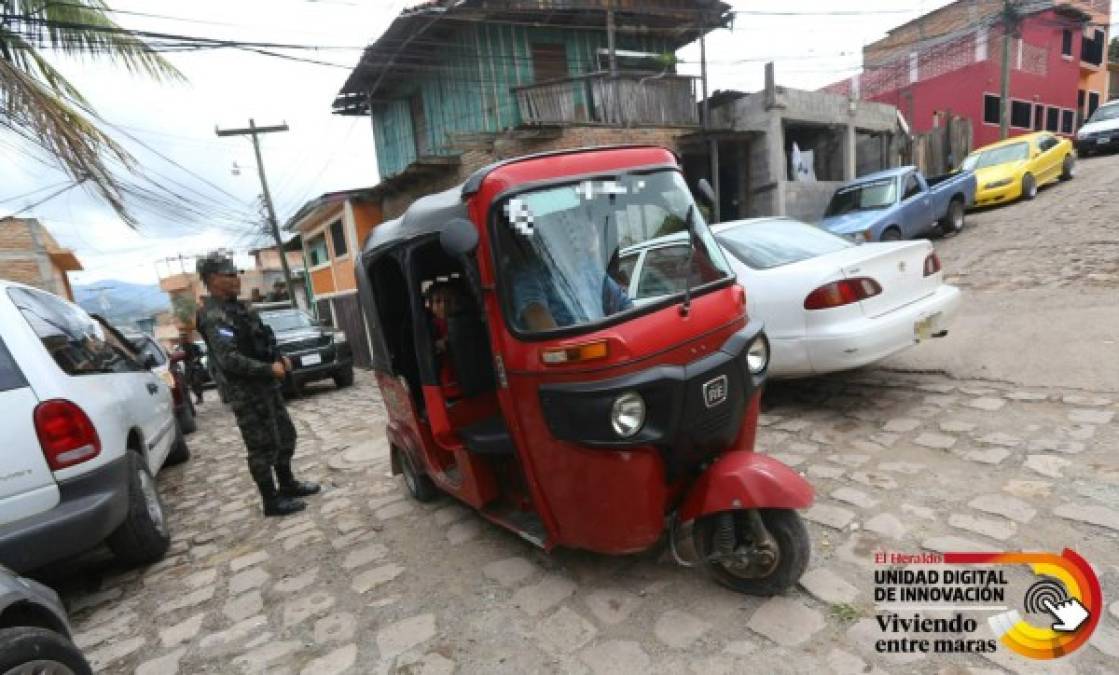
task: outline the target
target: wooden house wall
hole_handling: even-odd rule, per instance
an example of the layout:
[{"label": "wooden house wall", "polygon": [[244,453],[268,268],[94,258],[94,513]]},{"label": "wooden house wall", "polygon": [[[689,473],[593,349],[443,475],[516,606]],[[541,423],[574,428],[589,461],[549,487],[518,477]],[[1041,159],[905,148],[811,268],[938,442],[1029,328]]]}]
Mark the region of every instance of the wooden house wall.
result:
[{"label": "wooden house wall", "polygon": [[[398,174],[417,158],[409,98],[419,92],[422,96],[427,128],[427,144],[433,154],[451,154],[452,134],[496,132],[515,127],[521,123],[516,97],[510,88],[533,83],[532,43],[561,43],[565,45],[569,72],[573,75],[596,71],[596,51],[607,47],[606,31],[550,29],[516,25],[479,23],[462,29],[441,49],[441,64],[416,79],[414,87],[395,92],[399,97],[390,103],[375,106],[372,117],[379,171],[382,179]],[[617,49],[657,53],[673,52],[670,41],[654,35],[634,35],[618,33]],[[574,105],[587,105],[580,93]]]}]

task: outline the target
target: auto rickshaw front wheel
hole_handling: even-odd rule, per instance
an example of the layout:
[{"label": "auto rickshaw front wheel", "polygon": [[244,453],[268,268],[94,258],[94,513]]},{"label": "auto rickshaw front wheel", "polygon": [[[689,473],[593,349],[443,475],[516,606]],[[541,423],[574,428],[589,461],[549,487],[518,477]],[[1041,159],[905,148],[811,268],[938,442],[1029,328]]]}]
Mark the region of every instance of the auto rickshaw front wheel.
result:
[{"label": "auto rickshaw front wheel", "polygon": [[744,594],[763,596],[779,594],[795,584],[806,570],[810,555],[810,542],[807,530],[796,511],[787,509],[757,509],[710,514],[698,520],[694,528],[694,543],[704,567],[718,583]]}]

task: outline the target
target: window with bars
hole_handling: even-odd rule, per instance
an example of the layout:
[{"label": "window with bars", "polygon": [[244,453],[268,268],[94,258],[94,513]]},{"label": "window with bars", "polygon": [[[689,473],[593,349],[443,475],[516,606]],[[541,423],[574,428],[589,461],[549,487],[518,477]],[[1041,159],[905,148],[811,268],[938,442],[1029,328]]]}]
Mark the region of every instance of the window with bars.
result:
[{"label": "window with bars", "polygon": [[1046,124],[1045,128],[1047,131],[1056,132],[1059,130],[1060,114],[1060,109],[1053,107],[1048,107],[1046,114]]},{"label": "window with bars", "polygon": [[1000,124],[1000,115],[1001,97],[989,94],[984,94],[984,113],[983,122],[991,124]]}]

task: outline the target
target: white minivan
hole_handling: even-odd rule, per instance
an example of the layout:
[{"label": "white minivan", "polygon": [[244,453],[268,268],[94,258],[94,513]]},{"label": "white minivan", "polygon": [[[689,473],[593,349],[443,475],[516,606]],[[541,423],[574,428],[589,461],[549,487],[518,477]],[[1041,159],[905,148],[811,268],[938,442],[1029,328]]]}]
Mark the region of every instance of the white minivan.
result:
[{"label": "white minivan", "polygon": [[154,476],[164,464],[190,456],[173,416],[171,391],[161,379],[147,370],[120,334],[73,304],[38,289],[0,280],[0,423],[4,436],[0,465],[0,563],[17,571],[29,570],[85,551],[103,542],[126,564],[149,563],[164,557],[170,538]]}]

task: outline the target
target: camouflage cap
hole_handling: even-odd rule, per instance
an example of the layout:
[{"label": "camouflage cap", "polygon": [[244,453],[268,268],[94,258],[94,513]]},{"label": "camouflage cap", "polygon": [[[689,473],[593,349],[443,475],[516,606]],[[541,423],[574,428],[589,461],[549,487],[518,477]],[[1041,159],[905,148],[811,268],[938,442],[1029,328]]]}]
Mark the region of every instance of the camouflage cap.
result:
[{"label": "camouflage cap", "polygon": [[210,275],[215,274],[238,274],[238,270],[234,264],[232,258],[225,252],[219,250],[213,251],[198,259],[196,263],[196,270],[200,277],[204,280]]}]

